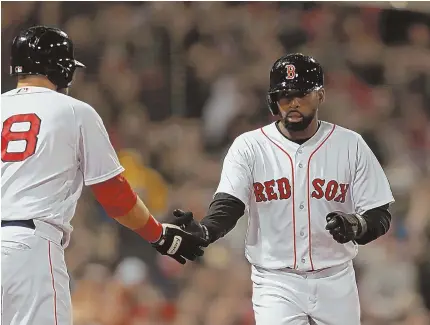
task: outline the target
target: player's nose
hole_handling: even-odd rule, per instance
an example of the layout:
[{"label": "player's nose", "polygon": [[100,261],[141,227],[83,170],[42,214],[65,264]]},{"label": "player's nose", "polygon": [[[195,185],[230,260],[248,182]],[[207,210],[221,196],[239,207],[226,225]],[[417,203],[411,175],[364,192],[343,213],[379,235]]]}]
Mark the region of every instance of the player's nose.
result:
[{"label": "player's nose", "polygon": [[290,110],[295,110],[299,108],[300,106],[299,98],[297,97],[293,97],[290,102],[289,105]]},{"label": "player's nose", "polygon": [[278,106],[282,112],[283,111],[285,114],[289,114],[291,112],[297,112],[301,113],[300,110],[300,104],[297,98],[292,98],[287,100],[278,102]]}]

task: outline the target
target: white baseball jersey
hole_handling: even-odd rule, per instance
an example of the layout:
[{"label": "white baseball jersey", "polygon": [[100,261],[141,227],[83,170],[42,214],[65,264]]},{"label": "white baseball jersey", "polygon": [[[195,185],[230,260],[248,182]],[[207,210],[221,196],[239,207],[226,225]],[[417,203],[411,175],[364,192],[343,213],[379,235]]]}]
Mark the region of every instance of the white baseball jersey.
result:
[{"label": "white baseball jersey", "polygon": [[269,269],[293,268],[305,271],[310,270],[317,270],[342,264],[354,258],[357,253],[357,244],[351,242],[344,244],[337,243],[326,229],[326,214],[335,211],[360,214],[370,209],[394,202],[390,187],[384,172],[376,158],[361,136],[355,132],[326,122],[321,122],[319,129],[313,137],[301,145],[291,141],[281,134],[274,122],[262,128],[245,133],[236,138],[225,157],[220,183],[216,192],[228,193],[244,202],[249,219],[246,240],[246,255],[250,263]]},{"label": "white baseball jersey", "polygon": [[63,230],[67,240],[72,229],[70,222],[74,214],[78,198],[80,197],[83,185],[91,185],[105,181],[119,174],[124,170],[118,160],[100,116],[90,105],[73,98],[46,88],[34,87],[23,87],[4,93],[1,98],[2,142],[1,186],[2,220],[16,220],[37,219],[45,221]]}]

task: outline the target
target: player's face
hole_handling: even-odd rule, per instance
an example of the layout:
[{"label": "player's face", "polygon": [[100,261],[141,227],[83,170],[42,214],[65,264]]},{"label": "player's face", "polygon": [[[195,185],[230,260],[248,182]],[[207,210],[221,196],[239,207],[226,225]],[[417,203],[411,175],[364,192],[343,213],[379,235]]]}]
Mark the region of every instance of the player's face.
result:
[{"label": "player's face", "polygon": [[301,93],[290,96],[286,96],[281,94],[278,100],[278,105],[283,123],[287,130],[292,131],[301,131],[305,130],[316,116],[319,104],[323,102],[325,94],[324,89],[307,93]]}]

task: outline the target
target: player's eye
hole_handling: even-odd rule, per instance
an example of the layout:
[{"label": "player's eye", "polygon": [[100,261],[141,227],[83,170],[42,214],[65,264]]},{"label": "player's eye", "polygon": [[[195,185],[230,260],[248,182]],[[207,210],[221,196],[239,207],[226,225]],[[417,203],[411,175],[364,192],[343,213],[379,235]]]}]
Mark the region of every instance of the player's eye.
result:
[{"label": "player's eye", "polygon": [[283,99],[289,102],[295,98],[303,98],[308,97],[309,94],[304,92],[296,91],[292,92],[282,91],[276,94],[276,100],[279,101],[282,99]]}]

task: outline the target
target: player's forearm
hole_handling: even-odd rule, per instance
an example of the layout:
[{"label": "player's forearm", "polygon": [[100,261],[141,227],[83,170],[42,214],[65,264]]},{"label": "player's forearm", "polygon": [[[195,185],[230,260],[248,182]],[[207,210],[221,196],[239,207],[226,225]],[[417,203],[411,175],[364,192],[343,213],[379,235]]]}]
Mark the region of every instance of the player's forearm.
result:
[{"label": "player's forearm", "polygon": [[388,204],[383,206],[372,209],[365,212],[362,216],[366,223],[366,230],[360,237],[355,240],[358,244],[363,245],[375,240],[383,235],[389,231],[391,220],[391,215],[388,209]]},{"label": "player's forearm", "polygon": [[122,216],[115,216],[114,219],[124,226],[132,230],[138,229],[146,225],[150,216],[150,213],[148,209],[141,199],[136,195],[136,202],[129,212]]},{"label": "player's forearm", "polygon": [[162,233],[162,225],[152,217],[148,209],[142,201],[132,189],[126,179],[120,175],[104,182],[90,186],[98,201],[103,207],[107,214],[124,226],[134,231],[140,235],[146,240],[150,242],[154,242],[158,240]]},{"label": "player's forearm", "polygon": [[210,241],[211,243],[226,235],[230,231],[234,228],[238,220],[243,216],[245,208],[245,204],[240,200],[233,196],[226,193],[217,193],[214,198],[209,207],[206,217],[201,221],[201,225],[204,225],[208,230]]}]

